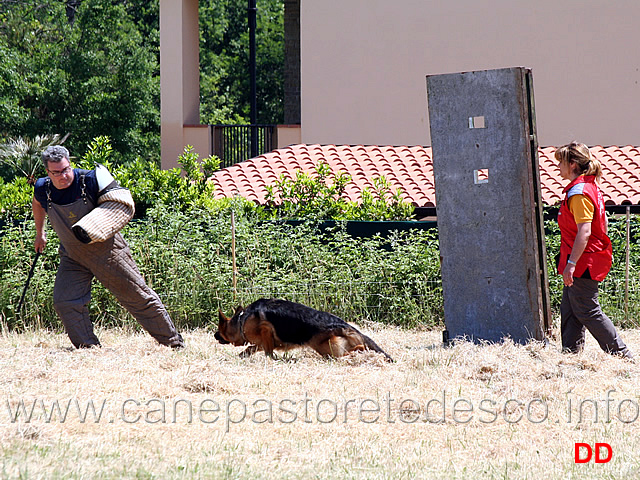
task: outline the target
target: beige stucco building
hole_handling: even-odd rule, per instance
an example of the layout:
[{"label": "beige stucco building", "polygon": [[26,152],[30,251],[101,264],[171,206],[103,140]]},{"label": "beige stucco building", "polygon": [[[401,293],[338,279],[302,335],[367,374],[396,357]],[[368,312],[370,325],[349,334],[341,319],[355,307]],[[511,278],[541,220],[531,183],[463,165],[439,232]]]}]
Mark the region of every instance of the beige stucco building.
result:
[{"label": "beige stucco building", "polygon": [[[592,145],[640,145],[640,33],[635,20],[640,17],[640,3],[636,0],[444,0],[300,0],[300,129],[286,129],[287,138],[278,143],[398,145],[430,145],[425,75],[517,66],[528,66],[533,72],[539,145],[559,145],[575,139]],[[208,127],[198,126],[197,45],[197,0],[160,0],[163,165],[171,166],[186,143],[195,144],[200,154],[208,154]]]}]

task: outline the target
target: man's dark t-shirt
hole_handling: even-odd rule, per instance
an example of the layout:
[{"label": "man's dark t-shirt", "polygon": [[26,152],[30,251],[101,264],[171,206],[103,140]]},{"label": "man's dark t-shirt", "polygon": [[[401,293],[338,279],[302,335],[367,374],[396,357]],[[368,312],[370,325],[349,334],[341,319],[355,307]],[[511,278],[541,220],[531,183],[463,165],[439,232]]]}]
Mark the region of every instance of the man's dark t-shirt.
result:
[{"label": "man's dark t-shirt", "polygon": [[[91,198],[94,204],[97,204],[98,190],[98,185],[95,170],[74,169],[74,178],[73,182],[68,188],[60,190],[54,187],[53,182],[50,183],[51,198],[51,202],[60,205],[69,205],[82,197],[82,191],[81,176],[84,175],[85,191],[87,197]],[[47,211],[47,202],[46,181],[49,177],[38,178],[34,187],[34,197],[42,206]]]}]

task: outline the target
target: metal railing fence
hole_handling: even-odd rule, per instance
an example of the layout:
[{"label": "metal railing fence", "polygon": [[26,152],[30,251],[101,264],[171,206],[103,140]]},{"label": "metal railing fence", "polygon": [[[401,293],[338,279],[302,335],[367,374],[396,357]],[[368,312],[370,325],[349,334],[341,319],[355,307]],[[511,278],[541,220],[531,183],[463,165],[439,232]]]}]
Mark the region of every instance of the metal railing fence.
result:
[{"label": "metal railing fence", "polygon": [[[272,151],[276,146],[276,125],[212,125],[211,131],[213,155],[218,156],[221,160],[221,168],[225,168],[253,157]],[[254,134],[256,139],[255,151],[252,152],[252,134]]]}]

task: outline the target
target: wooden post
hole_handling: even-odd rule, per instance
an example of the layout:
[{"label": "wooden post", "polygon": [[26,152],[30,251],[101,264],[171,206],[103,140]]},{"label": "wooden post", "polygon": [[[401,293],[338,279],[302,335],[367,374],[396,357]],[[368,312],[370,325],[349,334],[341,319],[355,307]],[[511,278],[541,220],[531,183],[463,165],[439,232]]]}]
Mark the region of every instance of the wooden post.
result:
[{"label": "wooden post", "polygon": [[236,303],[237,291],[237,277],[236,254],[235,227],[235,217],[233,209],[231,212],[231,218],[232,240],[232,282],[233,296],[234,304]]},{"label": "wooden post", "polygon": [[630,259],[630,206],[626,206],[626,246],[625,250],[626,254],[625,265],[625,302],[624,306],[625,318],[625,324],[629,321],[628,307],[629,303],[629,281]]}]

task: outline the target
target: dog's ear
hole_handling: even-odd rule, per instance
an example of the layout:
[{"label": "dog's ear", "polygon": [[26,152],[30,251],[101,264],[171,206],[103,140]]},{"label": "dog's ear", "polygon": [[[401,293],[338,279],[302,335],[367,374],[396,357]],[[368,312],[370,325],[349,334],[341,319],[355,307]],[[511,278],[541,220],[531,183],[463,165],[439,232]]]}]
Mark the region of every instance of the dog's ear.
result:
[{"label": "dog's ear", "polygon": [[218,312],[219,321],[222,322],[226,322],[230,320],[224,315],[224,314],[220,308]]},{"label": "dog's ear", "polygon": [[244,309],[244,307],[240,305],[238,305],[235,310],[234,315],[235,316],[240,314]]}]

